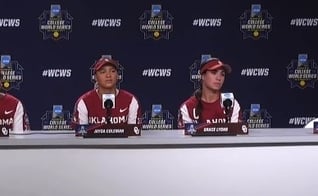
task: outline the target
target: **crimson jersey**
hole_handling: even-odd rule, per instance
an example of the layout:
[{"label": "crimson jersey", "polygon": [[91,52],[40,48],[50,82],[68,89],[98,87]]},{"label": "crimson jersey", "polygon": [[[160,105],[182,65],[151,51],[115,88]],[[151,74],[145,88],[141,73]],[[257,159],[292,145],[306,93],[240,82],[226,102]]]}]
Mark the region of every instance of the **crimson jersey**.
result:
[{"label": "crimson jersey", "polygon": [[[80,97],[77,101],[74,110],[73,117],[73,121],[74,125],[95,124],[107,124],[107,111],[102,106],[102,101],[97,93],[96,89],[89,91]],[[111,108],[110,115],[110,124],[137,124],[141,118],[141,112],[140,105],[136,97],[127,91],[123,90],[119,90],[115,98],[115,108]]]},{"label": "crimson jersey", "polygon": [[20,100],[9,94],[0,94],[0,131],[6,131],[18,133],[22,132],[26,130],[29,130],[30,128],[28,117],[24,110],[24,108]]},{"label": "crimson jersey", "polygon": [[[221,105],[220,99],[212,103],[208,103],[203,101],[201,101],[203,109],[202,110],[200,122],[199,121],[199,116],[196,116],[195,111],[195,109],[198,103],[198,100],[193,96],[192,96],[182,104],[179,110],[178,117],[178,128],[184,128],[184,124],[187,123],[225,123],[226,121],[226,117],[225,112]],[[238,122],[242,120],[242,116],[239,103],[235,99],[233,110],[231,116],[230,122]]]}]

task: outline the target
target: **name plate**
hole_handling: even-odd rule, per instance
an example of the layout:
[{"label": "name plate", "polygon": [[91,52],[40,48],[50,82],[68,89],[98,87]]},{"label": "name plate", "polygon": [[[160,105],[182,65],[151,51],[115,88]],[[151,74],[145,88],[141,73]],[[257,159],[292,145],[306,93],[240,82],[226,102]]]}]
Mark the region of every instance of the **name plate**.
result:
[{"label": "name plate", "polygon": [[230,136],[243,135],[247,135],[248,133],[248,127],[247,123],[204,123],[200,124],[190,123],[186,123],[185,125],[185,129],[184,133],[185,135],[198,136]]},{"label": "name plate", "polygon": [[140,124],[103,124],[101,125],[96,125],[91,127],[87,127],[87,131],[82,132],[83,137],[86,138],[121,138],[131,136],[140,136],[141,134],[141,129],[142,125]]}]

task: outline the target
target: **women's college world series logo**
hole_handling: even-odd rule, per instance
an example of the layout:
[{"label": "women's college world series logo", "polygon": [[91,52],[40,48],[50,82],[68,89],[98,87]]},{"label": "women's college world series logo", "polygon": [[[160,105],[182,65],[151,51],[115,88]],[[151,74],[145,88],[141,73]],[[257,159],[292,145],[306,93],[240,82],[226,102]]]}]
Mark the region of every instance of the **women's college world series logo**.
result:
[{"label": "women's college world series logo", "polygon": [[144,39],[153,38],[154,40],[158,40],[162,38],[169,39],[169,33],[173,31],[173,26],[172,22],[173,18],[171,14],[166,10],[162,10],[161,5],[156,4],[158,5],[152,5],[152,9],[150,10],[146,10],[139,19],[140,21],[140,29],[144,34]]},{"label": "women's college world series logo", "polygon": [[194,63],[189,67],[190,71],[190,81],[193,82],[194,86],[194,89],[196,89],[200,88],[201,82],[200,83],[201,77],[200,70],[201,64],[205,62],[212,57],[210,54],[203,54],[202,53],[201,58],[199,61],[198,59],[194,61]]},{"label": "women's college world series logo", "polygon": [[46,111],[46,113],[42,116],[41,121],[42,119],[42,130],[72,130],[72,126],[70,111],[66,110],[63,110],[63,105],[53,105],[52,111]]},{"label": "women's college world series logo", "polygon": [[246,10],[242,15],[240,18],[240,29],[243,34],[243,39],[251,38],[255,40],[262,38],[268,39],[268,33],[271,32],[272,28],[272,21],[273,17],[269,14],[267,10],[262,10],[261,8],[261,4],[252,4],[251,6],[251,10]]},{"label": "women's college world series logo", "polygon": [[298,60],[292,60],[290,64],[287,67],[287,79],[290,83],[291,84],[291,88],[298,87],[301,89],[305,89],[306,87],[310,87],[314,88],[315,83],[317,80],[318,68],[316,63],[312,60],[308,59],[308,55],[306,54],[299,54],[298,56]]},{"label": "women's college world series logo", "polygon": [[145,130],[162,130],[173,129],[173,120],[174,118],[168,110],[163,110],[161,104],[153,104],[152,106],[152,110],[150,111],[145,111],[144,115],[143,113],[142,125],[142,129]]},{"label": "women's college world series logo", "polygon": [[19,61],[11,60],[11,55],[1,55],[1,67],[0,67],[2,78],[1,80],[2,86],[1,88],[6,91],[8,91],[12,89],[12,88],[19,89],[20,89],[20,83],[23,82],[23,67],[17,62]]},{"label": "women's college world series logo", "polygon": [[41,33],[42,31],[43,35],[43,40],[51,38],[55,40],[64,39],[69,40],[69,35],[72,30],[72,21],[73,19],[71,15],[65,10],[61,10],[61,5],[57,4],[52,4],[50,10],[46,10],[40,15],[39,20],[39,28]]},{"label": "women's college world series logo", "polygon": [[248,127],[252,129],[259,128],[271,128],[271,116],[267,111],[266,109],[262,109],[260,104],[251,104],[251,105],[250,109],[248,109],[244,110],[243,115],[243,117],[244,121],[248,123]]}]

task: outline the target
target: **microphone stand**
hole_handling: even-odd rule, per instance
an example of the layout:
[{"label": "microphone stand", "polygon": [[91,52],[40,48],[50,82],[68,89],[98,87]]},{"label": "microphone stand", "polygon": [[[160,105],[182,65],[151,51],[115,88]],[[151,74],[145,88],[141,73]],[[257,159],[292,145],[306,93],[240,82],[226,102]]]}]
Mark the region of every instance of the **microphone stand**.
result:
[{"label": "microphone stand", "polygon": [[111,109],[109,108],[107,108],[106,113],[106,120],[107,124],[111,124],[111,120],[110,122],[111,118]]},{"label": "microphone stand", "polygon": [[106,101],[105,99],[104,106],[106,109],[106,120],[107,124],[111,124],[111,108],[113,107],[113,103],[112,100],[108,99]]},{"label": "microphone stand", "polygon": [[226,119],[226,123],[230,123],[231,119],[232,102],[230,99],[225,99],[227,100],[224,100],[222,104],[223,104],[225,111]]},{"label": "microphone stand", "polygon": [[225,107],[226,121],[226,123],[230,123],[231,119],[231,114],[230,116],[231,112],[230,114],[231,108],[229,107]]}]

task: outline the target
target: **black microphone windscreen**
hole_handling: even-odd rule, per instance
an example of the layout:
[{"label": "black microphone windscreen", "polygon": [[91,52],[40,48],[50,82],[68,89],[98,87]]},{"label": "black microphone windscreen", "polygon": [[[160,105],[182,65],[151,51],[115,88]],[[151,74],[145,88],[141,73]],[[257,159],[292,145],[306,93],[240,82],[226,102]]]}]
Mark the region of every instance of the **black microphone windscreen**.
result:
[{"label": "black microphone windscreen", "polygon": [[230,99],[225,99],[223,102],[224,107],[227,108],[231,107],[232,103],[232,100]]},{"label": "black microphone windscreen", "polygon": [[104,103],[104,107],[107,109],[111,109],[113,106],[113,101],[110,99],[106,99]]}]

